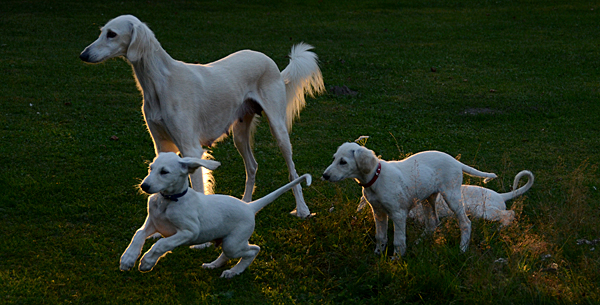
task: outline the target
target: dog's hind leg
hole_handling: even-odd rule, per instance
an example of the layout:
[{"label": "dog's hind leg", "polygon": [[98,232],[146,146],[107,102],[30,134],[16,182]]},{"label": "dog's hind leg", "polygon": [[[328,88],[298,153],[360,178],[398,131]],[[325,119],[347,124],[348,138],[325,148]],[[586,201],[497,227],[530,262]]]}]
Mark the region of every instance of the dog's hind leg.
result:
[{"label": "dog's hind leg", "polygon": [[254,260],[260,251],[260,246],[247,244],[247,246],[242,250],[237,252],[235,256],[236,257],[240,256],[241,257],[239,261],[235,266],[228,270],[223,271],[221,278],[231,278],[243,272]]},{"label": "dog's hind leg", "polygon": [[222,240],[222,248],[223,252],[219,258],[210,264],[214,268],[219,267],[224,265],[228,258],[240,258],[237,264],[229,270],[225,270],[220,277],[227,278],[231,278],[238,274],[242,273],[252,262],[258,254],[260,250],[260,247],[256,245],[251,245],[247,242],[254,230],[254,221],[250,221],[246,223],[240,222],[236,229],[232,231],[229,235]]},{"label": "dog's hind leg", "polygon": [[233,137],[235,145],[240,154],[243,158],[246,172],[246,181],[244,194],[242,200],[246,202],[252,201],[252,195],[254,190],[255,180],[258,165],[253,155],[251,144],[252,140],[252,133],[254,116],[253,112],[245,115],[242,119],[234,124],[233,129]]},{"label": "dog's hind leg", "polygon": [[202,268],[211,269],[219,268],[225,265],[229,259],[224,253],[221,253],[219,257],[217,259],[210,263],[204,263],[202,266]]},{"label": "dog's hind leg", "polygon": [[435,193],[431,195],[426,199],[422,203],[422,205],[426,219],[426,227],[427,233],[433,233],[439,224],[439,218],[436,209],[436,199],[439,193]]},{"label": "dog's hind leg", "polygon": [[[282,119],[273,118],[269,117],[271,132],[276,139],[288,167],[290,182],[298,178],[298,177],[292,157],[292,149],[285,121]],[[297,185],[292,189],[296,200],[296,209],[289,213],[302,218],[306,218],[312,216],[309,209],[304,200],[301,185]]]},{"label": "dog's hind leg", "polygon": [[426,199],[418,202],[422,209],[422,219],[425,225],[425,230],[416,241],[415,243],[419,244],[427,234],[431,234],[435,231],[439,224],[439,216],[436,207],[436,203],[437,197],[439,193],[435,193],[431,195]]},{"label": "dog's hind leg", "polygon": [[458,220],[461,233],[460,248],[462,252],[465,252],[469,246],[471,233],[471,222],[467,216],[463,205],[461,202],[461,193],[460,188],[456,188],[458,189],[441,193],[448,206],[453,210]]}]

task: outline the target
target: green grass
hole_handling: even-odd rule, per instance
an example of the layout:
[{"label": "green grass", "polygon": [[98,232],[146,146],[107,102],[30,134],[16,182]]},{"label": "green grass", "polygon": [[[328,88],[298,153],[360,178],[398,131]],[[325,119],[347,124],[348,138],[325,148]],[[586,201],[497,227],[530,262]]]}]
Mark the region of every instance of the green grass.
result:
[{"label": "green grass", "polygon": [[[148,304],[211,303],[234,304],[348,304],[477,303],[482,304],[547,303],[592,304],[600,302],[600,246],[578,245],[576,240],[600,238],[600,202],[598,170],[600,145],[600,84],[599,5],[586,1],[266,1],[21,1],[3,0],[0,11],[0,223],[4,235],[0,244],[0,303],[11,304]],[[136,189],[155,154],[140,111],[141,101],[129,65],[119,58],[99,65],[82,64],[77,55],[99,35],[98,28],[110,19],[129,12],[149,25],[165,49],[177,60],[206,63],[247,47],[270,55],[282,69],[291,46],[302,40],[315,46],[327,87],[345,85],[360,93],[353,98],[325,94],[309,100],[291,134],[297,171],[314,176],[314,184],[303,191],[315,218],[303,221],[287,214],[295,205],[290,192],[257,214],[257,226],[251,241],[263,248],[256,260],[244,273],[231,280],[219,279],[221,270],[203,270],[200,265],[217,257],[218,250],[193,251],[182,246],[162,259],[151,273],[119,272],[118,260],[137,228],[144,222],[146,197]],[[508,191],[517,172],[526,168],[536,174],[536,182],[527,195],[508,204],[517,211],[518,223],[500,231],[497,223],[474,220],[470,248],[462,255],[458,248],[459,232],[456,220],[446,219],[434,234],[415,244],[424,228],[409,220],[407,254],[400,261],[374,255],[374,224],[368,208],[356,213],[361,189],[353,180],[332,184],[318,180],[339,144],[369,134],[367,147],[389,160],[427,149],[446,151],[469,165],[500,175],[487,186],[500,192]],[[288,170],[264,120],[256,132],[255,153],[259,166],[255,198],[261,197],[286,182]],[[212,151],[222,165],[216,172],[217,192],[240,197],[244,186],[243,162],[229,137]],[[492,113],[468,114],[472,109],[488,109]],[[470,178],[466,182],[481,185],[481,180]],[[507,258],[507,264],[493,263],[499,258]]]}]

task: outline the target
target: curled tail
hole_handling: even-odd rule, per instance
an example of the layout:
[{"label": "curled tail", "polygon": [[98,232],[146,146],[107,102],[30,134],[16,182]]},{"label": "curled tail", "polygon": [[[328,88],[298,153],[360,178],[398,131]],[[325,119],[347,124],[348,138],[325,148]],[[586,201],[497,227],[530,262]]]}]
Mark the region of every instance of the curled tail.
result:
[{"label": "curled tail", "polygon": [[[500,194],[503,200],[506,201],[522,195],[530,189],[534,182],[534,176],[530,171],[524,170],[520,172],[515,176],[515,177],[513,185],[513,190],[507,193],[504,193]],[[523,176],[527,176],[528,180],[526,184],[520,188],[518,188],[518,185],[520,180]]]},{"label": "curled tail", "polygon": [[496,174],[492,173],[483,172],[471,167],[461,163],[462,165],[462,171],[467,174],[471,176],[476,177],[485,178],[483,182],[487,183],[491,180],[497,177]]},{"label": "curled tail", "polygon": [[276,199],[284,193],[303,181],[306,181],[307,186],[311,186],[312,178],[310,174],[305,174],[295,179],[287,184],[283,186],[271,193],[257,200],[250,202],[249,204],[253,209],[255,214],[267,205]]},{"label": "curled tail", "polygon": [[285,83],[287,104],[287,123],[288,131],[291,131],[293,120],[300,115],[300,111],[305,107],[305,95],[314,96],[325,90],[322,75],[318,63],[318,57],[314,52],[310,51],[313,47],[303,42],[293,46],[289,55],[290,61],[287,67],[281,73]]}]

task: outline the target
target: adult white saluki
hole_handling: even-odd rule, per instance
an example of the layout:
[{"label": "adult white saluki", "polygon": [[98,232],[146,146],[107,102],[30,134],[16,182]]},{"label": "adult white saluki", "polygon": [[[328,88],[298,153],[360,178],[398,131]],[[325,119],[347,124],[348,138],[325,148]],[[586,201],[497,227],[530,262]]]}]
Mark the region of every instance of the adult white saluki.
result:
[{"label": "adult white saluki", "polygon": [[[289,64],[281,73],[275,62],[264,54],[255,51],[245,50],[234,53],[220,60],[207,64],[189,64],[175,60],[163,49],[151,30],[135,16],[123,15],[109,21],[101,30],[100,36],[80,54],[80,58],[87,63],[99,63],[114,57],[123,56],[132,65],[138,88],[143,94],[142,111],[149,131],[153,139],[156,156],[161,152],[180,152],[182,156],[200,158],[205,154],[205,147],[210,147],[232,131],[235,145],[244,160],[246,175],[246,181],[243,201],[251,202],[257,166],[251,147],[255,117],[263,113],[269,121],[271,132],[277,141],[288,167],[290,181],[298,177],[292,158],[292,149],[288,133],[294,120],[305,105],[304,94],[315,95],[325,90],[316,54],[310,51],[313,47],[303,42],[292,47]],[[293,188],[297,208],[290,213],[299,217],[308,217],[310,212],[304,200],[300,185]],[[194,191],[205,192],[202,171],[190,175]]]}]

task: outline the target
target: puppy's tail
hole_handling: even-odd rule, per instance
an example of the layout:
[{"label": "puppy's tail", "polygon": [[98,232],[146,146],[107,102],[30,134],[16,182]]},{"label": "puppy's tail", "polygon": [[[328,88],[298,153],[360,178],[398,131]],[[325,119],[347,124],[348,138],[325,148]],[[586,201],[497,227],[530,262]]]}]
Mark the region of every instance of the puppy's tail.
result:
[{"label": "puppy's tail", "polygon": [[[504,201],[510,200],[514,198],[522,195],[530,189],[534,182],[534,176],[530,171],[524,170],[517,174],[514,180],[513,189],[511,192],[505,193],[500,194],[500,195]],[[520,180],[523,176],[527,176],[528,180],[526,184],[520,188],[518,188],[518,185]]]},{"label": "puppy's tail", "polygon": [[257,200],[253,201],[249,203],[250,207],[253,209],[255,214],[267,205],[272,202],[284,193],[303,181],[306,181],[306,185],[309,187],[312,181],[312,178],[310,174],[305,174],[283,186],[271,193]]},{"label": "puppy's tail", "polygon": [[492,173],[483,172],[471,167],[461,163],[462,165],[462,171],[467,174],[471,176],[476,177],[485,178],[483,182],[487,183],[491,180],[497,177],[496,174]]},{"label": "puppy's tail", "polygon": [[313,47],[303,42],[293,46],[289,55],[290,61],[287,67],[281,73],[285,83],[287,104],[287,125],[289,133],[292,127],[293,121],[298,116],[305,105],[305,95],[314,96],[325,90],[323,79],[318,63],[318,57],[314,52],[310,51]]}]

